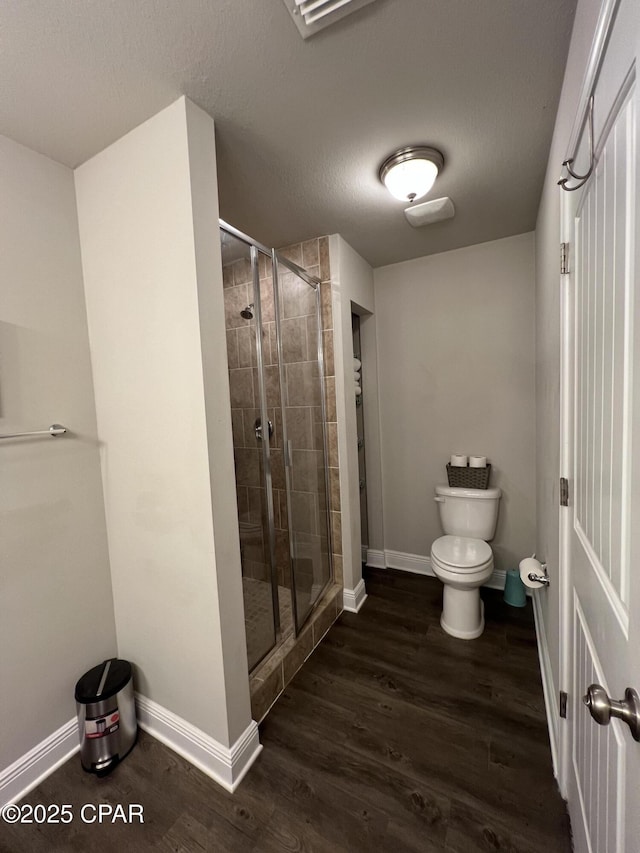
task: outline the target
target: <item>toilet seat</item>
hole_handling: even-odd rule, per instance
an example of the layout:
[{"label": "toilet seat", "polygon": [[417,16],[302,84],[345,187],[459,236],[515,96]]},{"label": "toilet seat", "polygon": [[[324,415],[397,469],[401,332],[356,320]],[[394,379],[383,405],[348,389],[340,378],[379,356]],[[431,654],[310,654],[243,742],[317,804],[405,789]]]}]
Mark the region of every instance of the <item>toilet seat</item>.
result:
[{"label": "toilet seat", "polygon": [[475,571],[493,561],[493,556],[491,548],[485,540],[449,535],[445,535],[435,540],[432,545],[431,554],[433,560],[450,570],[457,572]]}]

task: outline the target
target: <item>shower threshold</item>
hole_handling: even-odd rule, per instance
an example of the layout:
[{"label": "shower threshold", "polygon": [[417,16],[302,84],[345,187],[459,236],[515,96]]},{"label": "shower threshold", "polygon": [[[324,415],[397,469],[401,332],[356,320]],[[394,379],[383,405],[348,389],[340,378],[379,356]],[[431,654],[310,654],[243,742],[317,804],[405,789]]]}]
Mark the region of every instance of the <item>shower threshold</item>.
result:
[{"label": "shower threshold", "polygon": [[279,643],[252,672],[250,678],[250,685],[252,716],[257,723],[261,722],[284,689],[314,650],[342,611],[343,607],[343,589],[340,584],[331,583],[297,637],[293,637],[293,632]]},{"label": "shower threshold", "polygon": [[[271,583],[266,581],[247,577],[242,577],[243,589],[247,646],[249,661],[260,656],[260,650],[270,647],[273,643],[273,605]],[[278,590],[280,625],[280,639],[286,639],[293,631],[293,625],[291,600],[291,590],[278,585]]]}]

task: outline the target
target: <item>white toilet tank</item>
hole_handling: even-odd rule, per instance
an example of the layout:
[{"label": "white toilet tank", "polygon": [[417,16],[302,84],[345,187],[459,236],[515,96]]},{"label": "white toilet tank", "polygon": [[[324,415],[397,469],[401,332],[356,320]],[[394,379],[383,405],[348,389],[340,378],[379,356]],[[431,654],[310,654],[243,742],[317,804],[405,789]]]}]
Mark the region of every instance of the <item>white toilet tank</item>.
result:
[{"label": "white toilet tank", "polygon": [[450,535],[474,538],[488,541],[492,539],[494,535],[498,516],[498,508],[501,492],[500,488],[476,489],[460,488],[438,485],[435,490],[436,494],[435,500],[438,506],[442,526],[445,533]]}]

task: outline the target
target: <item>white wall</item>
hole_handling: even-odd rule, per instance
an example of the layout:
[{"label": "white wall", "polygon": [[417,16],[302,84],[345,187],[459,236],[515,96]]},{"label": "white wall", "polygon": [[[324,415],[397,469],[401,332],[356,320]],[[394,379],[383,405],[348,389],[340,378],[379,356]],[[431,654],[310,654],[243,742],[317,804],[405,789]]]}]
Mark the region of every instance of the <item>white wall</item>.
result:
[{"label": "white wall", "polygon": [[338,417],[338,439],[340,462],[340,484],[342,521],[344,585],[347,591],[355,590],[362,577],[360,500],[356,418],[353,373],[352,311],[367,317],[361,324],[361,336],[365,409],[365,423],[369,524],[371,547],[382,547],[382,505],[378,403],[378,389],[373,270],[339,235],[332,235],[329,241],[334,330],[334,352],[336,375],[336,401]]},{"label": "white wall", "polygon": [[367,308],[367,303],[354,299],[355,306],[367,309],[367,314],[357,311],[360,316],[360,331],[362,370],[363,412],[365,447],[366,481],[369,536],[368,550],[382,551],[384,547],[384,529],[383,518],[384,504],[382,487],[381,446],[379,402],[377,327],[377,318],[375,313],[369,313],[372,309]]},{"label": "white wall", "polygon": [[556,185],[561,173],[561,165],[566,156],[583,78],[601,3],[597,0],[579,0],[572,37],[538,217],[536,231],[536,379],[537,447],[536,479],[537,489],[537,534],[536,551],[540,558],[547,561],[552,582],[549,588],[538,593],[543,615],[543,628],[549,649],[554,683],[553,698],[556,702],[559,692],[560,646],[559,599],[560,585],[558,581],[559,543],[560,413],[560,281],[559,262],[561,189]]},{"label": "white wall", "polygon": [[137,690],[228,747],[251,722],[237,524],[219,244],[213,120],[182,98],[76,170],[76,183],[99,434],[104,445],[103,470],[119,652],[136,663]]},{"label": "white wall", "polygon": [[497,569],[516,568],[521,557],[533,553],[535,538],[534,235],[525,234],[381,268],[374,270],[380,400],[382,476],[384,503],[384,543],[386,549],[428,558],[432,541],[442,534],[433,497],[435,484],[446,482],[445,464],[453,452],[488,456],[494,467],[492,484],[503,488],[497,532],[492,544]]},{"label": "white wall", "polygon": [[46,429],[55,421],[67,426],[70,432],[62,437],[2,441],[0,448],[0,564],[0,771],[9,765],[75,716],[74,685],[83,672],[117,652],[85,307],[82,281],[73,174],[69,169],[0,136],[0,275],[2,282],[0,329],[0,433]]}]

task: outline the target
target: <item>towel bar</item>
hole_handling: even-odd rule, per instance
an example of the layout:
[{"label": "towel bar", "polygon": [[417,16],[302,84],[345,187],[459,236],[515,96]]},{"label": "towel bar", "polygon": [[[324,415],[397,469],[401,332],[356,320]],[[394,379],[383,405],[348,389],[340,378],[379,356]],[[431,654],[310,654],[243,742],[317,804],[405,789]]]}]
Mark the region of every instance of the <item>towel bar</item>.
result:
[{"label": "towel bar", "polygon": [[6,434],[0,435],[0,439],[9,439],[44,435],[48,435],[55,437],[66,433],[67,429],[63,426],[59,424],[53,424],[46,430],[17,433],[18,434]]}]

